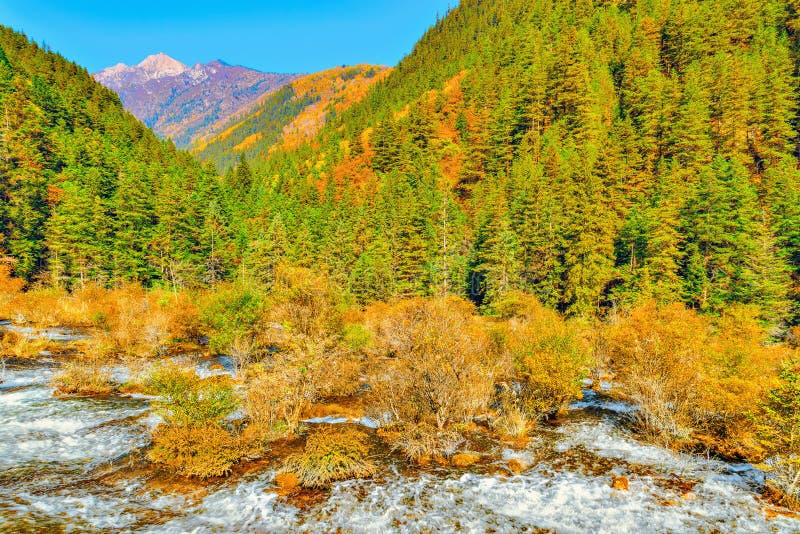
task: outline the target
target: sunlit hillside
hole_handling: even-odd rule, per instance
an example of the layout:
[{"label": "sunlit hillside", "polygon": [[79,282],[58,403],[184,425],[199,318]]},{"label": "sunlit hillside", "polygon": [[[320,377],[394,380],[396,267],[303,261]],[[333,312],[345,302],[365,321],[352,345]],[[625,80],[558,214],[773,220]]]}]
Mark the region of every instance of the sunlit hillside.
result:
[{"label": "sunlit hillside", "polygon": [[242,154],[254,161],[265,161],[271,151],[276,148],[293,148],[315,135],[330,118],[339,114],[366,95],[370,86],[384,78],[392,69],[367,65],[351,67],[338,67],[301,78],[273,94],[266,95],[254,106],[252,111],[234,119],[222,132],[209,138],[200,140],[192,150],[199,159],[212,161],[223,169],[229,168]]}]

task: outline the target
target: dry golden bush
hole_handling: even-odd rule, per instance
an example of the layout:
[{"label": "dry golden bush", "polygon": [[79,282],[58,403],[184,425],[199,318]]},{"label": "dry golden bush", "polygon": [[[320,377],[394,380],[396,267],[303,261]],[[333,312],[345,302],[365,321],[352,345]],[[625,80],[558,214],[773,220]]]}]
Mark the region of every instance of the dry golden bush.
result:
[{"label": "dry golden bush", "polygon": [[375,305],[367,313],[367,323],[374,333],[375,350],[379,359],[373,363],[369,378],[374,408],[377,416],[382,419],[389,413],[393,422],[430,422],[441,430],[453,422],[462,422],[487,411],[494,387],[497,366],[485,325],[475,314],[474,306],[456,297],[428,300],[419,298],[388,305]]},{"label": "dry golden bush", "polygon": [[411,423],[402,423],[383,428],[378,433],[379,437],[394,451],[399,451],[408,459],[418,463],[424,463],[433,458],[439,457],[448,459],[457,453],[459,448],[465,441],[464,437],[459,433],[453,430],[441,430],[425,422],[417,424]]},{"label": "dry golden bush", "polygon": [[316,428],[308,437],[303,452],[288,456],[284,463],[283,472],[296,474],[302,486],[309,488],[320,488],[329,486],[334,481],[370,477],[378,471],[378,466],[369,458],[371,449],[368,435],[362,431],[349,426],[328,426]]},{"label": "dry golden bush", "polygon": [[61,299],[63,294],[57,291],[48,289],[40,290],[7,294],[3,300],[3,307],[0,311],[0,315],[17,324],[31,324],[42,327],[59,326],[59,311],[61,307]]},{"label": "dry golden bush", "polygon": [[276,268],[275,281],[270,297],[272,304],[269,318],[289,328],[291,332],[312,338],[316,337],[325,338],[333,336],[341,336],[343,329],[343,314],[346,306],[342,292],[326,275],[317,273],[311,270],[283,265]]},{"label": "dry golden bush", "polygon": [[11,331],[2,331],[0,334],[0,355],[20,359],[33,358],[37,357],[50,346],[51,342],[44,338],[36,336],[28,336],[22,333]]},{"label": "dry golden bush", "polygon": [[255,338],[252,336],[244,334],[240,334],[235,336],[228,348],[227,353],[234,362],[235,374],[239,375],[251,364],[259,351],[259,347]]},{"label": "dry golden bush", "polygon": [[785,346],[767,344],[767,334],[758,322],[756,311],[747,307],[732,307],[716,320],[703,316],[678,304],[660,306],[650,302],[621,315],[605,329],[604,335],[615,372],[633,401],[640,407],[635,416],[641,429],[653,439],[668,444],[689,444],[699,439],[706,445],[726,454],[746,455],[749,441],[753,430],[749,413],[775,381],[778,369],[788,350]]},{"label": "dry golden bush", "polygon": [[197,337],[199,310],[193,304],[190,296],[183,294],[174,295],[160,291],[148,291],[135,284],[109,289],[92,284],[87,284],[72,292],[50,288],[35,288],[25,292],[0,292],[0,315],[20,324],[29,324],[40,328],[58,326],[89,328],[112,344],[114,348],[113,353],[147,356],[157,355],[170,340]]},{"label": "dry golden bush", "polygon": [[766,391],[776,383],[781,365],[793,352],[788,346],[768,342],[767,332],[758,319],[760,311],[751,306],[736,305],[730,307],[719,317],[712,321],[712,335],[706,348],[709,359],[707,370],[704,374],[707,378],[702,397],[701,409],[714,415],[714,419],[726,425],[743,423],[749,410],[762,399]]},{"label": "dry golden bush", "polygon": [[[116,352],[146,356],[156,355],[170,338],[170,316],[166,305],[162,307],[159,303],[161,295],[157,292],[148,292],[136,284],[107,291],[98,299],[94,300],[95,304],[92,314],[94,325],[107,332],[115,347]],[[89,296],[78,292],[79,297],[85,298]]]},{"label": "dry golden bush", "polygon": [[528,418],[535,420],[550,417],[565,409],[572,400],[582,397],[582,380],[588,372],[590,366],[589,349],[576,325],[567,321],[557,312],[543,307],[534,297],[517,295],[514,300],[517,312],[504,324],[504,336],[511,366],[510,384],[503,388],[503,410],[513,414],[516,409],[521,409]]},{"label": "dry golden bush", "polygon": [[686,439],[690,436],[697,422],[697,407],[701,404],[705,378],[702,374],[708,363],[706,352],[711,331],[706,320],[680,304],[659,307],[652,301],[621,317],[607,329],[607,343],[617,377],[623,382],[630,397],[639,407],[636,415],[640,428],[654,440],[668,442]]},{"label": "dry golden bush", "polygon": [[65,395],[84,396],[106,395],[114,391],[115,386],[112,382],[110,370],[103,362],[103,358],[96,355],[88,355],[68,362],[63,369],[53,380],[52,384],[58,392]]},{"label": "dry golden bush", "polygon": [[254,441],[241,436],[235,436],[217,422],[206,422],[187,425],[179,425],[163,424],[158,426],[153,433],[153,446],[148,453],[149,461],[163,465],[185,476],[204,478],[228,475],[235,464],[254,453],[257,448]]},{"label": "dry golden bush", "polygon": [[201,311],[197,302],[198,296],[194,293],[183,292],[178,294],[170,293],[168,297],[165,293],[159,293],[158,303],[162,311],[166,313],[168,318],[167,327],[171,340],[195,342],[203,333],[200,317]]},{"label": "dry golden bush", "polygon": [[345,305],[341,292],[324,276],[305,269],[282,266],[276,270],[276,279],[267,316],[270,323],[277,326],[263,332],[255,346],[234,347],[234,354],[271,348],[270,353],[248,369],[245,408],[252,422],[270,438],[293,432],[297,428],[302,413],[321,397],[353,394],[359,387],[364,365],[360,349],[359,331],[353,328],[352,318],[347,329],[344,320]]},{"label": "dry golden bush", "polygon": [[20,294],[25,284],[23,280],[11,277],[11,266],[7,264],[0,264],[0,318],[5,319],[11,319],[13,312],[9,305],[14,299],[16,295]]},{"label": "dry golden bush", "polygon": [[311,406],[324,392],[327,381],[336,370],[331,365],[336,359],[330,346],[324,342],[300,338],[284,349],[250,368],[250,374],[247,384],[245,400],[245,410],[254,425],[261,429],[268,437],[276,437],[293,432],[300,423],[301,414]]}]

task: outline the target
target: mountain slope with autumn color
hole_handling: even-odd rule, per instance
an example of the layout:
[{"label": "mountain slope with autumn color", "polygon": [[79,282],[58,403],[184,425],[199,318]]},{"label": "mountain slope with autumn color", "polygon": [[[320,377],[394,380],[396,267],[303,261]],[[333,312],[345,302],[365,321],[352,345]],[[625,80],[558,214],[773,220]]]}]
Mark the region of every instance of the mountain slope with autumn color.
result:
[{"label": "mountain slope with autumn color", "polygon": [[[276,151],[260,170],[242,216],[261,225],[250,229],[250,264],[315,261],[364,300],[454,291],[487,308],[511,290],[530,291],[550,306],[577,315],[590,315],[648,298],[675,301],[715,314],[734,304],[754,305],[767,321],[798,318],[800,266],[800,182],[797,153],[798,21],[796,11],[785,1],[682,0],[578,3],[522,0],[464,0],[428,32],[383,82],[374,85],[363,99],[326,125],[321,136],[297,149]],[[258,236],[282,246],[266,257]]]},{"label": "mountain slope with autumn color", "polygon": [[386,77],[391,70],[383,66],[359,65],[351,67],[338,67],[297,79],[282,89],[264,96],[252,108],[250,113],[242,113],[232,119],[225,129],[217,135],[209,135],[197,142],[193,151],[199,159],[212,161],[222,168],[229,168],[242,153],[252,160],[264,162],[274,147],[294,148],[315,135],[329,119],[343,112],[366,95],[372,85]]}]

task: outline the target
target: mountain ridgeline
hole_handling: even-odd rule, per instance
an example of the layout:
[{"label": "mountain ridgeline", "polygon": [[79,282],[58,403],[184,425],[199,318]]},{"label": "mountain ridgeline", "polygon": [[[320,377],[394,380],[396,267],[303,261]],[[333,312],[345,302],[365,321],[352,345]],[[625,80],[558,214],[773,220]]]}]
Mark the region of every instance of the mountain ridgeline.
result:
[{"label": "mountain ridgeline", "polygon": [[422,38],[411,54],[361,101],[328,125],[318,139],[297,150],[275,153],[257,173],[254,188],[236,194],[258,200],[240,206],[238,217],[246,222],[247,246],[241,253],[250,273],[268,283],[275,264],[287,261],[325,269],[361,301],[450,292],[466,295],[489,309],[499,296],[513,288],[532,292],[549,305],[572,314],[592,314],[603,308],[649,298],[664,301],[678,300],[711,313],[735,303],[756,305],[764,318],[782,319],[796,315],[800,251],[800,178],[796,153],[798,22],[794,4],[781,1],[680,0],[612,2],[529,0],[464,0]]},{"label": "mountain ridgeline", "polygon": [[130,281],[154,284],[167,280],[190,284],[215,276],[213,252],[216,227],[221,224],[218,206],[219,191],[216,172],[202,169],[190,156],[176,150],[172,143],[158,140],[154,134],[123,109],[117,96],[93,80],[88,72],[9,29],[0,26],[0,109],[3,113],[0,167],[0,263],[10,264],[15,274],[28,280],[63,287],[93,281],[112,286]]},{"label": "mountain ridgeline", "polygon": [[95,85],[83,71],[6,30],[1,43],[9,59],[4,64],[3,107],[20,125],[4,133],[4,247],[17,261],[15,271],[30,279],[54,279],[70,285],[89,277],[109,283],[126,280],[193,285],[230,277],[271,286],[277,266],[287,263],[325,271],[358,302],[447,293],[467,296],[488,311],[508,290],[528,290],[549,306],[578,316],[645,299],[678,301],[712,314],[734,304],[755,305],[764,319],[796,321],[800,270],[800,176],[797,157],[798,19],[794,1],[646,0],[639,1],[465,0],[434,25],[396,68],[379,78],[354,105],[326,114],[321,132],[308,141],[278,142],[310,101],[288,86],[266,98],[254,112],[198,152],[225,167],[238,160],[237,168],[219,180],[125,115],[113,95]]},{"label": "mountain ridgeline", "polygon": [[126,108],[163,138],[171,138],[179,148],[185,148],[199,139],[209,136],[223,127],[232,116],[247,111],[261,98],[300,77],[300,75],[265,73],[239,66],[231,66],[219,60],[189,67],[161,53],[149,57],[134,67],[120,64],[96,73],[94,77],[107,87],[117,92]]}]

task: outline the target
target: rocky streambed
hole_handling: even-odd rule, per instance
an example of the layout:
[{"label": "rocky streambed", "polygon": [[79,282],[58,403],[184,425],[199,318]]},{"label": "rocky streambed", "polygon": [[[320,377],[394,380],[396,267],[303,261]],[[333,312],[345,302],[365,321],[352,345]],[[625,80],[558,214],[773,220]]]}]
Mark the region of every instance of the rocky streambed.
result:
[{"label": "rocky streambed", "polygon": [[[227,479],[200,483],[155,473],[140,459],[157,420],[146,397],[116,395],[89,399],[58,398],[49,385],[58,363],[39,359],[36,363],[7,362],[0,386],[0,531],[135,532],[483,532],[800,532],[799,517],[760,499],[764,474],[751,466],[689,456],[641,443],[628,434],[620,423],[631,406],[588,392],[559,425],[539,429],[524,447],[515,447],[475,435],[483,460],[467,469],[433,466],[410,470],[400,458],[386,457],[381,473],[371,479],[342,482],[307,499],[280,497],[272,481],[280,463],[264,461]],[[332,417],[313,424],[341,423],[346,419]],[[208,372],[208,361],[198,364],[201,372]],[[625,481],[613,488],[613,479]]]}]

